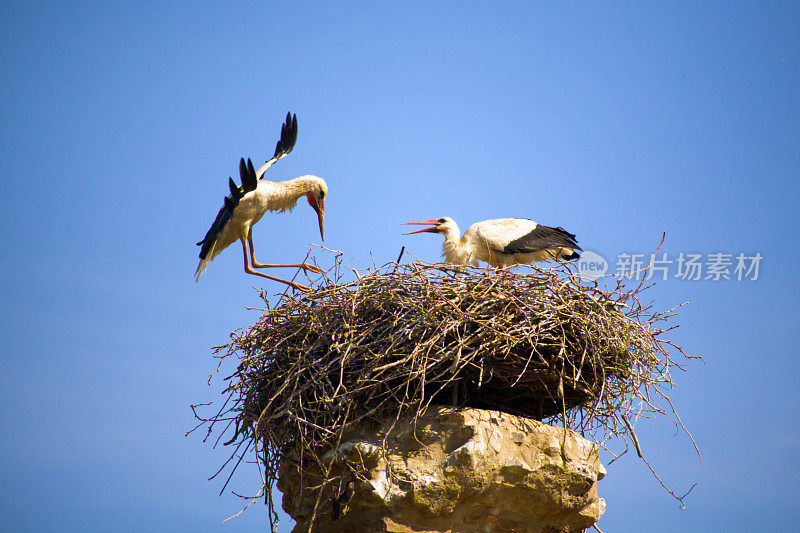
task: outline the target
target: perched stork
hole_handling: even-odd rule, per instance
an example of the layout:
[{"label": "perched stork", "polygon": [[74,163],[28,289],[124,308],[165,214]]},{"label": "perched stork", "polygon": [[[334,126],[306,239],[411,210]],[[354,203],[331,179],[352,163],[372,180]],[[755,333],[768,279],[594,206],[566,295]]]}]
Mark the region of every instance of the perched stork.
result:
[{"label": "perched stork", "polygon": [[429,225],[433,227],[407,233],[405,235],[426,232],[440,233],[444,235],[443,256],[446,262],[453,264],[470,264],[477,267],[479,260],[495,267],[505,267],[517,264],[524,264],[551,259],[573,260],[581,257],[577,252],[582,250],[578,244],[574,235],[559,227],[554,228],[542,225],[528,219],[512,218],[487,220],[471,225],[462,237],[456,222],[447,216],[438,219],[403,223]]},{"label": "perched stork", "polygon": [[318,273],[322,272],[318,267],[306,263],[290,264],[264,264],[255,260],[252,237],[252,226],[262,218],[266,211],[291,211],[302,196],[306,197],[309,205],[317,212],[320,234],[324,241],[325,197],[327,193],[327,185],[323,179],[312,175],[301,176],[287,181],[275,182],[260,179],[269,167],[291,152],[296,142],[298,131],[296,115],[288,113],[273,157],[255,170],[250,159],[245,163],[244,157],[240,161],[241,188],[229,177],[230,195],[224,198],[224,203],[203,240],[196,244],[202,247],[199,256],[200,260],[195,273],[196,282],[210,261],[227,247],[238,239],[242,244],[245,272],[290,285],[299,290],[309,290],[305,286],[258,272],[252,268],[295,267]]}]

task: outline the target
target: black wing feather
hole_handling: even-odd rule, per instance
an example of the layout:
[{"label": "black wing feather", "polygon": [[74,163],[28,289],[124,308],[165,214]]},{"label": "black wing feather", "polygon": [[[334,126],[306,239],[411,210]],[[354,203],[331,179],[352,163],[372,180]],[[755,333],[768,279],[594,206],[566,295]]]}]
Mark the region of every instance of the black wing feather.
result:
[{"label": "black wing feather", "polygon": [[202,247],[199,256],[201,260],[205,259],[214,242],[219,234],[227,223],[232,218],[235,207],[239,204],[238,198],[233,198],[225,196],[223,204],[210,228],[202,241],[195,244]]},{"label": "black wing feather", "polygon": [[249,157],[246,165],[243,157],[241,158],[239,168],[243,191],[245,194],[256,189],[258,181],[251,161]]},{"label": "black wing feather", "polygon": [[283,125],[282,125],[280,138],[276,145],[276,147],[273,159],[279,158],[290,153],[294,147],[298,136],[298,128],[296,115],[293,115],[289,112]]},{"label": "black wing feather", "polygon": [[[244,186],[242,188],[238,187],[230,177],[228,183],[231,195],[224,197],[224,202],[210,228],[203,239],[196,244],[201,247],[199,258],[204,260],[215,240],[227,223],[232,217],[235,209],[246,192],[255,189],[256,180],[252,162],[248,160],[248,166],[244,162],[243,157],[240,161],[240,172]],[[252,185],[253,189],[247,189],[248,184]]]},{"label": "black wing feather", "polygon": [[253,191],[257,186],[258,180],[256,176],[255,168],[250,158],[248,158],[247,162],[247,166],[248,178],[253,185]]},{"label": "black wing feather", "polygon": [[241,188],[237,186],[233,180],[229,176],[229,188],[231,193],[231,197],[238,202],[242,198],[244,194],[241,189]]},{"label": "black wing feather", "polygon": [[576,235],[570,233],[561,227],[554,228],[538,224],[534,230],[523,236],[509,243],[502,252],[507,254],[520,253],[531,253],[555,247],[560,247],[571,248],[575,250],[582,250],[576,240]]}]

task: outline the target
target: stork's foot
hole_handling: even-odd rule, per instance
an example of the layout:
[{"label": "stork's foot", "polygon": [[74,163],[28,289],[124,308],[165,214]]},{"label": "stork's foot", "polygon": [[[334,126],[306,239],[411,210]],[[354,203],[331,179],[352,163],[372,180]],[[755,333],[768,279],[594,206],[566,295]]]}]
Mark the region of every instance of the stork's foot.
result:
[{"label": "stork's foot", "polygon": [[323,273],[324,271],[318,267],[314,265],[306,263],[286,264],[268,264],[260,263],[256,261],[252,261],[252,266],[255,268],[300,268],[304,270],[319,274]]},{"label": "stork's foot", "polygon": [[286,282],[289,286],[293,288],[302,292],[310,292],[311,290],[309,287],[304,285],[293,282]]},{"label": "stork's foot", "polygon": [[303,270],[312,272],[313,273],[322,274],[324,271],[318,267],[314,265],[306,263],[301,263],[300,266]]}]

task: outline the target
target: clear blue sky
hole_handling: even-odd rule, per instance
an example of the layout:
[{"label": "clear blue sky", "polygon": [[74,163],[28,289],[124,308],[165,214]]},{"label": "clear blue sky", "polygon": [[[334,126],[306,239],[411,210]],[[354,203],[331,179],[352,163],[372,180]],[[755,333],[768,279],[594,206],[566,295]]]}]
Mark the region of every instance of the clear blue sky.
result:
[{"label": "clear blue sky", "polygon": [[[798,395],[798,175],[800,168],[800,7],[796,2],[630,3],[572,3],[555,7],[525,3],[272,3],[20,3],[5,6],[0,26],[0,168],[2,172],[2,374],[0,378],[0,513],[7,531],[254,531],[267,520],[263,506],[254,506],[234,522],[219,523],[239,509],[240,501],[207,479],[226,456],[184,433],[193,423],[189,404],[218,399],[221,383],[205,384],[214,366],[210,347],[225,342],[230,331],[257,320],[255,284],[276,293],[280,287],[243,274],[239,249],[225,251],[195,284],[196,246],[216,214],[241,155],[261,162],[271,154],[285,112],[297,112],[301,132],[294,153],[269,170],[275,180],[313,172],[328,181],[326,242],[362,267],[395,259],[402,245],[421,258],[435,260],[441,247],[438,235],[401,236],[401,222],[449,215],[465,226],[489,218],[520,216],[575,231],[581,244],[614,262],[618,253],[649,253],[666,230],[665,253],[762,253],[759,280],[687,281],[671,278],[650,291],[658,309],[684,302],[675,339],[707,362],[690,366],[672,397],[704,453],[701,467],[686,439],[664,423],[640,423],[640,436],[654,465],[677,491],[698,483],[682,511],[632,455],[614,464],[598,487],[609,508],[599,525],[607,532],[784,531],[797,524],[796,480],[800,477]],[[267,215],[254,230],[259,259],[277,262],[298,261],[318,238],[313,210],[302,204],[291,215]],[[240,493],[256,491],[256,476],[244,474],[231,484]]]}]

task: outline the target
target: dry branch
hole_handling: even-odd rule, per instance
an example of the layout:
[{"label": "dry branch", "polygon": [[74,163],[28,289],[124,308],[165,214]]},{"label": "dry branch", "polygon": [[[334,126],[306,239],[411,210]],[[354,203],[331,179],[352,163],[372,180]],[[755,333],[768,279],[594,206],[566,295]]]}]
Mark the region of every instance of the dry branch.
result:
[{"label": "dry branch", "polygon": [[199,420],[228,433],[225,444],[237,450],[244,443],[252,447],[263,474],[263,493],[270,508],[270,521],[276,517],[271,496],[282,458],[292,455],[327,475],[304,490],[318,493],[316,513],[332,505],[319,488],[343,486],[345,473],[333,473],[321,456],[338,445],[343,434],[355,427],[418,414],[434,403],[499,410],[573,428],[602,444],[612,437],[641,450],[631,423],[643,415],[665,416],[682,426],[667,395],[673,385],[672,370],[679,369],[688,356],[664,336],[671,328],[663,326],[675,311],[656,312],[639,301],[641,286],[628,290],[620,280],[610,281],[610,287],[583,280],[569,265],[504,272],[487,269],[421,263],[391,264],[344,281],[349,271],[338,257],[323,283],[296,297],[286,294],[273,309],[262,293],[266,306],[263,316],[251,328],[232,334],[232,341],[216,350],[220,359],[237,358],[238,367],[226,380],[225,404],[215,415]]}]

